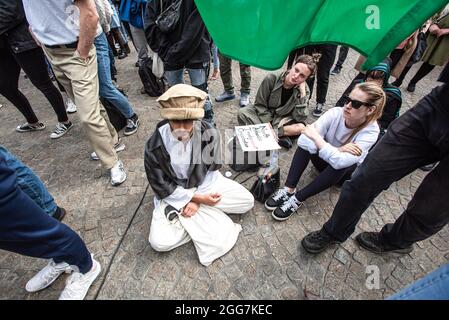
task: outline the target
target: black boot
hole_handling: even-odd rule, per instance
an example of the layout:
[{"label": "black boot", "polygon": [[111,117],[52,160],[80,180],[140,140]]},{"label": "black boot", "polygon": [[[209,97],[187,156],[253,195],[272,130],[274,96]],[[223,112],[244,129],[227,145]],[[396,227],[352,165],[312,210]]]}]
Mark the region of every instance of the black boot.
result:
[{"label": "black boot", "polygon": [[337,244],[342,243],[337,240],[330,235],[323,229],[320,230],[313,232],[308,235],[302,239],[301,243],[303,247],[307,252],[315,254],[324,251],[328,247],[333,244]]},{"label": "black boot", "polygon": [[405,247],[407,248],[402,248],[394,247],[384,241],[381,240],[378,232],[363,232],[356,237],[356,241],[360,244],[360,246],[371,252],[378,254],[387,253],[391,252],[405,254],[409,253],[413,250],[413,246]]}]

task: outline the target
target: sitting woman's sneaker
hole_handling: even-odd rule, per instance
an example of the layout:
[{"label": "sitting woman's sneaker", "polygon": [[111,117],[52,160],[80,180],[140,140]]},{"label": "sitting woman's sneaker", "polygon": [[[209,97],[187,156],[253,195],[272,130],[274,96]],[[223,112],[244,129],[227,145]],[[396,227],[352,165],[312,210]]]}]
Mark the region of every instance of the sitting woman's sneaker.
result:
[{"label": "sitting woman's sneaker", "polygon": [[33,125],[28,123],[23,124],[16,127],[16,131],[19,132],[23,132],[38,131],[43,130],[45,129],[45,125],[43,123],[39,122],[39,123]]},{"label": "sitting woman's sneaker", "polygon": [[293,195],[285,202],[280,206],[275,209],[272,213],[272,217],[276,220],[281,221],[287,220],[294,212],[296,212],[303,203],[303,202],[300,201]]},{"label": "sitting woman's sneaker", "polygon": [[290,193],[288,192],[288,188],[284,187],[279,189],[265,201],[265,206],[268,210],[272,211],[274,210],[285,202],[289,200],[294,194],[295,193]]}]

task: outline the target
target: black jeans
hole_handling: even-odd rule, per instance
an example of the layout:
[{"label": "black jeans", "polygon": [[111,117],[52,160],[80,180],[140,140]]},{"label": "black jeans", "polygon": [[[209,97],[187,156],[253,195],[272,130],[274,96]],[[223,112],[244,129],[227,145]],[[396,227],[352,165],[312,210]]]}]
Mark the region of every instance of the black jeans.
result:
[{"label": "black jeans", "polygon": [[315,79],[317,77],[317,96],[316,101],[323,104],[326,102],[326,98],[327,94],[329,81],[330,71],[333,65],[336,55],[337,45],[319,44],[321,45],[313,45],[307,46],[303,48],[297,49],[291,52],[288,59],[288,69],[292,66],[295,58],[303,54],[307,54],[311,55],[314,53],[318,53],[322,54],[322,55],[318,63],[317,72],[316,76],[308,79],[307,83],[310,89],[310,96],[312,96]]},{"label": "black jeans", "polygon": [[66,122],[68,119],[63,100],[61,94],[53,84],[49,76],[44,54],[41,48],[37,48],[16,54],[10,48],[0,48],[0,93],[14,105],[24,116],[28,123],[35,123],[39,121],[34,112],[27,98],[22,94],[18,88],[20,70],[23,69],[35,87],[39,89],[45,96],[52,106],[57,116],[59,122]]},{"label": "black jeans", "polygon": [[296,192],[295,196],[300,201],[304,201],[313,196],[335,185],[343,178],[355,171],[356,165],[342,169],[335,169],[322,159],[316,154],[311,154],[307,151],[299,147],[298,147],[293,158],[285,185],[290,188],[296,188],[299,181],[309,162],[310,161],[320,173],[316,179],[304,188]]},{"label": "black jeans", "polygon": [[339,53],[337,62],[335,67],[337,67],[341,69],[347,57],[349,51],[349,47],[344,46],[340,46],[339,49]]},{"label": "black jeans", "polygon": [[421,166],[439,161],[439,165],[425,177],[403,214],[392,224],[385,225],[380,233],[381,240],[399,248],[405,248],[416,242],[425,239],[441,230],[449,221],[449,203],[446,197],[449,193],[449,84],[434,89],[415,106],[393,122],[384,136],[354,173],[351,179],[344,184],[338,201],[331,217],[323,227],[325,231],[340,241],[345,241],[353,232],[361,216],[381,191],[388,189],[392,183],[401,179]]}]

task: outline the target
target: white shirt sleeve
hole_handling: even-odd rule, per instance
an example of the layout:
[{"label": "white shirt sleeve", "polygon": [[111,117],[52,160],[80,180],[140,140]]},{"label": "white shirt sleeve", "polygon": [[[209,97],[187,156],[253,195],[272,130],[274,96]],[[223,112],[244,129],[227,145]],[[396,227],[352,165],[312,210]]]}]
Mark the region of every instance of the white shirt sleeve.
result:
[{"label": "white shirt sleeve", "polygon": [[377,124],[375,126],[371,126],[368,128],[366,128],[357,134],[355,140],[352,142],[356,144],[362,149],[362,156],[356,156],[346,152],[340,152],[337,147],[335,147],[328,143],[319,151],[319,157],[326,161],[328,163],[335,169],[339,170],[340,169],[347,168],[355,164],[360,164],[364,160],[368,153],[370,149],[375,143],[378,137],[379,133],[379,128]]},{"label": "white shirt sleeve", "polygon": [[185,206],[190,202],[194,195],[194,191],[190,189],[186,189],[180,186],[177,186],[177,187],[173,193],[167,197],[162,200],[176,209],[179,210]]},{"label": "white shirt sleeve", "polygon": [[[313,123],[315,127],[319,133],[321,137],[324,137],[329,128],[336,117],[336,113],[342,112],[335,107],[329,110],[322,115],[318,120]],[[316,154],[318,151],[316,145],[313,141],[303,134],[298,138],[298,146],[312,154]]]}]

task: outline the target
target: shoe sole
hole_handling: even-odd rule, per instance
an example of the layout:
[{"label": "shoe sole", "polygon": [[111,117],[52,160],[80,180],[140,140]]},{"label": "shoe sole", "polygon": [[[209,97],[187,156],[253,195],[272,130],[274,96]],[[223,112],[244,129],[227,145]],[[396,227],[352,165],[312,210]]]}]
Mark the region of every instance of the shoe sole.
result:
[{"label": "shoe sole", "polygon": [[313,113],[312,114],[313,116],[317,118],[318,118],[323,115],[323,113],[319,114],[320,115]]},{"label": "shoe sole", "polygon": [[54,136],[50,135],[51,140],[52,139],[56,139],[60,138],[65,135],[68,131],[70,131],[73,126],[73,123],[65,132],[58,136]]},{"label": "shoe sole", "polygon": [[366,250],[379,255],[388,254],[390,253],[405,254],[411,253],[413,250],[413,248],[397,249],[389,251],[378,252],[367,246],[362,242],[359,241],[357,237],[356,239],[356,242],[363,248]]},{"label": "shoe sole", "polygon": [[73,111],[67,111],[67,110],[66,111],[68,114],[72,114],[77,112],[77,110]]},{"label": "shoe sole", "polygon": [[30,130],[21,130],[16,128],[16,132],[25,133],[23,132],[28,132],[41,131],[45,129],[46,128],[44,125],[43,127]]},{"label": "shoe sole", "polygon": [[312,254],[316,254],[320,253],[324,251],[329,247],[336,244],[341,244],[341,242],[337,241],[333,241],[328,244],[328,245],[321,249],[313,249],[307,248],[304,244],[304,238],[301,242],[301,244],[305,251]]},{"label": "shoe sole", "polygon": [[269,206],[265,203],[264,205],[266,209],[270,211],[273,211],[278,208],[276,207],[271,207]]}]

